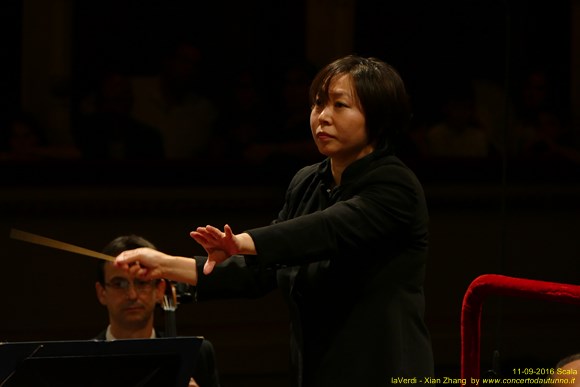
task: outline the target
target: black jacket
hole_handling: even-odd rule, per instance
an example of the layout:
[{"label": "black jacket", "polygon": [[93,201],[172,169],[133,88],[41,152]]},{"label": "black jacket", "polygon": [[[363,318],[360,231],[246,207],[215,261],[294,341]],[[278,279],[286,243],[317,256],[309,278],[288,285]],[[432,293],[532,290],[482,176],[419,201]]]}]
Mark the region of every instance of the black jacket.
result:
[{"label": "black jacket", "polygon": [[433,375],[433,362],[429,334],[424,322],[424,297],[423,290],[428,244],[428,212],[422,188],[415,176],[398,158],[386,152],[377,151],[351,164],[344,172],[340,186],[332,188],[329,160],[302,169],[294,177],[286,193],[285,204],[273,224],[248,231],[255,243],[258,256],[232,259],[221,265],[215,273],[208,276],[201,275],[198,284],[198,297],[257,296],[277,286],[283,290],[290,308],[292,331],[291,343],[294,386],[387,386],[396,377],[420,378]]}]

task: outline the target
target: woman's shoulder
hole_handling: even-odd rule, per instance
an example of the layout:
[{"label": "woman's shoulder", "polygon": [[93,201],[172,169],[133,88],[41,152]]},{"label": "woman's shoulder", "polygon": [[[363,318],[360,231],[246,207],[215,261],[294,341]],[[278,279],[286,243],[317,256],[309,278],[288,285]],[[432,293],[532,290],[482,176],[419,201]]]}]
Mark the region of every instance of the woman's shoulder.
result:
[{"label": "woman's shoulder", "polygon": [[297,182],[302,181],[311,177],[320,176],[324,175],[329,167],[328,165],[328,161],[324,159],[324,161],[309,165],[303,167],[296,172],[292,179],[293,182]]},{"label": "woman's shoulder", "polygon": [[288,184],[286,194],[287,200],[291,197],[303,195],[307,192],[310,192],[314,190],[323,183],[326,175],[329,171],[329,167],[327,162],[323,161],[318,163],[313,164],[303,167],[296,172]]},{"label": "woman's shoulder", "polygon": [[412,169],[396,155],[391,154],[387,156],[376,159],[368,167],[364,173],[360,174],[360,178],[364,181],[369,182],[382,182],[395,183],[404,185],[421,186],[421,184],[418,178]]},{"label": "woman's shoulder", "polygon": [[408,172],[413,173],[410,169],[399,157],[392,153],[386,154],[378,154],[372,154],[362,159],[360,159],[347,168],[343,176],[343,180],[359,180],[369,176],[369,174],[378,175],[385,174],[387,176],[398,170],[404,173]]}]

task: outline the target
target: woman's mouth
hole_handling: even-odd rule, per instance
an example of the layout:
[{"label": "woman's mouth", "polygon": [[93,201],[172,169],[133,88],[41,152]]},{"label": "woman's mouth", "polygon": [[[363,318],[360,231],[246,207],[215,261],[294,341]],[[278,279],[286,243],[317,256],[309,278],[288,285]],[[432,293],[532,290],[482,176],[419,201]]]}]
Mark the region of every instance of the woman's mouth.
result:
[{"label": "woman's mouth", "polygon": [[332,138],[334,137],[328,134],[329,133],[321,132],[317,132],[316,135],[317,139],[323,140],[327,140]]}]

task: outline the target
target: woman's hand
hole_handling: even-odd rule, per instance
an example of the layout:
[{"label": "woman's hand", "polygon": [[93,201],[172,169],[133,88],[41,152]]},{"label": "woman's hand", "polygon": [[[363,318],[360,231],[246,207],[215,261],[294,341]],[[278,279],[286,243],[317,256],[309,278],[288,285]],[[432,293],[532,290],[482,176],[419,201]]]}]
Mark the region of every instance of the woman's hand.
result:
[{"label": "woman's hand", "polygon": [[164,276],[162,264],[167,255],[151,248],[138,248],[136,249],[122,252],[115,260],[115,265],[127,271],[131,274],[139,278],[146,280],[164,278]]},{"label": "woman's hand", "polygon": [[193,285],[197,285],[197,271],[195,259],[183,257],[172,256],[150,248],[136,248],[138,249],[123,251],[116,259],[114,264],[136,277],[146,280],[158,279],[162,278],[181,282],[185,282]]},{"label": "woman's hand", "polygon": [[239,248],[236,243],[235,236],[229,226],[225,225],[223,232],[212,226],[209,225],[205,227],[200,227],[190,233],[191,237],[205,249],[208,255],[203,271],[206,275],[212,272],[215,265],[224,261],[231,256],[239,253]]},{"label": "woman's hand", "polygon": [[255,250],[253,241],[249,235],[245,233],[235,235],[229,225],[224,225],[224,232],[212,226],[209,225],[205,227],[200,227],[190,233],[191,237],[197,241],[206,251],[208,255],[208,259],[205,264],[203,272],[207,275],[211,273],[215,265],[223,262],[231,256],[238,254],[255,254]]}]

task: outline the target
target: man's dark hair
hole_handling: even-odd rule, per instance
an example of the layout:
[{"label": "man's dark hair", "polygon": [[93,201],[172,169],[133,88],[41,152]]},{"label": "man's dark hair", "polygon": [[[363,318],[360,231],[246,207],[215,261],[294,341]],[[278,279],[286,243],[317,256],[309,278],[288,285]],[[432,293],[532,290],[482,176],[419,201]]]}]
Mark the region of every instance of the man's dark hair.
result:
[{"label": "man's dark hair", "polygon": [[580,353],[574,353],[574,354],[567,356],[563,358],[556,364],[556,368],[562,368],[569,363],[574,362],[572,361],[580,360]]}]

